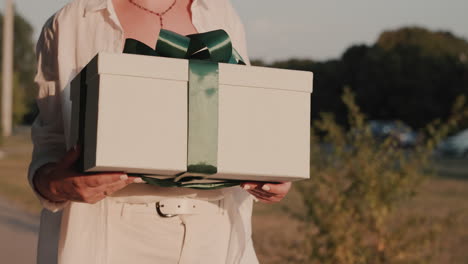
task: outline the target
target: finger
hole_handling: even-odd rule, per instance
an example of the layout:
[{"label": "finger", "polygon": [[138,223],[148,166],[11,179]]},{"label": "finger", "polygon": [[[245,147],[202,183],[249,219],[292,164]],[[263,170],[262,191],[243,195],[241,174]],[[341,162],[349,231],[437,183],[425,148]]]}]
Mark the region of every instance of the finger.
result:
[{"label": "finger", "polygon": [[131,181],[130,183],[147,183],[142,179],[144,178],[138,177],[129,177]]},{"label": "finger", "polygon": [[249,191],[249,193],[250,193],[256,197],[259,201],[266,203],[274,203],[278,202],[282,200],[282,198],[277,196],[266,196],[262,193],[253,191]]},{"label": "finger", "polygon": [[129,176],[127,180],[124,181],[128,184],[137,183],[145,183],[145,181],[140,177],[133,176]]},{"label": "finger", "polygon": [[261,188],[264,191],[274,194],[282,195],[286,195],[289,191],[291,187],[291,182],[286,182],[282,183],[264,183],[260,186],[257,188]]},{"label": "finger", "polygon": [[93,204],[105,198],[106,196],[111,194],[112,190],[110,190],[117,186],[113,186],[117,184],[122,184],[125,186],[127,185],[124,180],[119,182],[107,185],[102,185],[98,187],[91,188],[87,187],[86,191],[81,192],[80,196],[77,201],[86,203]]},{"label": "finger", "polygon": [[120,181],[115,183],[109,184],[107,185],[103,192],[107,196],[112,194],[124,188],[130,184],[125,181]]},{"label": "finger", "polygon": [[276,200],[267,199],[269,200],[263,199],[258,199],[258,201],[260,201],[261,203],[268,204],[272,204],[280,202]]},{"label": "finger", "polygon": [[111,183],[92,188],[91,189],[93,193],[103,193],[106,195],[110,195],[115,192],[125,187],[134,182],[134,179],[130,179],[130,178],[126,180],[122,180],[115,182]]},{"label": "finger", "polygon": [[274,196],[262,195],[260,192],[256,197],[260,200],[271,202],[278,202],[280,201],[285,197],[281,196],[276,196],[272,195]]},{"label": "finger", "polygon": [[260,199],[262,199],[277,202],[281,201],[287,195],[283,194],[276,194],[264,191],[258,188],[257,189],[249,190],[247,191],[250,193]]},{"label": "finger", "polygon": [[83,184],[89,187],[97,187],[121,181],[126,181],[130,179],[127,175],[127,174],[116,172],[114,173],[99,173],[95,174],[87,175],[83,177]]},{"label": "finger", "polygon": [[244,182],[246,183],[242,183],[241,186],[243,189],[248,190],[249,190],[257,188],[258,184],[259,186],[259,182]]},{"label": "finger", "polygon": [[101,192],[99,193],[98,193],[93,196],[86,199],[83,202],[91,204],[94,204],[104,199],[107,196],[103,193],[105,192]]},{"label": "finger", "polygon": [[83,190],[84,189],[79,189],[69,188],[65,193],[65,197],[67,197],[67,200],[77,202],[92,203],[90,202],[94,200],[93,199],[98,193],[93,191],[89,189]]},{"label": "finger", "polygon": [[57,165],[63,168],[69,168],[73,166],[79,158],[81,154],[81,147],[77,145],[76,145],[70,149],[62,159],[60,163]]},{"label": "finger", "polygon": [[249,190],[248,192],[254,195],[259,198],[270,198],[276,195],[265,192],[261,191],[260,191],[253,189],[255,190]]}]

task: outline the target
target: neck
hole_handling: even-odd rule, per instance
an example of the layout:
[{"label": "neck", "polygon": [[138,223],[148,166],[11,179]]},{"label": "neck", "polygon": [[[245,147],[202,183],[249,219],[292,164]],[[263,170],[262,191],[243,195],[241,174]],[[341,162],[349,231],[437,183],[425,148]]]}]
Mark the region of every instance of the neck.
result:
[{"label": "neck", "polygon": [[[160,0],[156,1],[152,0],[130,0],[133,2],[137,4],[145,7],[152,10],[157,10],[157,11],[165,9],[171,5],[174,1],[175,0]],[[178,3],[181,0],[177,0]],[[126,1],[130,1],[128,0],[123,0]]]}]

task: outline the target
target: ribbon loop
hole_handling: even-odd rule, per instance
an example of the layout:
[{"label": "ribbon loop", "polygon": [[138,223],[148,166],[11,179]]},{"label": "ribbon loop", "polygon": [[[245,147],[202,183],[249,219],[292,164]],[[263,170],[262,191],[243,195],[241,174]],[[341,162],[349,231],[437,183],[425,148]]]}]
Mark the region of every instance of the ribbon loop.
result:
[{"label": "ribbon loop", "polygon": [[187,59],[189,52],[189,48],[191,41],[191,39],[185,36],[183,36],[174,32],[166,30],[161,30],[159,36],[156,46],[157,53],[164,57],[176,58]]},{"label": "ribbon loop", "polygon": [[228,34],[223,30],[217,30],[204,33],[195,34],[184,36],[171,31],[162,29],[159,34],[159,37],[155,49],[153,49],[140,41],[133,39],[127,39],[125,43],[124,53],[145,55],[152,56],[158,56],[185,59],[193,59],[204,60],[218,63],[245,64],[238,52],[234,49]]},{"label": "ribbon loop", "polygon": [[209,60],[215,62],[228,63],[232,55],[233,48],[229,37],[227,33],[223,30],[217,30],[199,34],[188,35],[191,40],[191,44],[189,48],[189,54],[191,55],[195,54],[201,50],[206,48],[209,54]]}]

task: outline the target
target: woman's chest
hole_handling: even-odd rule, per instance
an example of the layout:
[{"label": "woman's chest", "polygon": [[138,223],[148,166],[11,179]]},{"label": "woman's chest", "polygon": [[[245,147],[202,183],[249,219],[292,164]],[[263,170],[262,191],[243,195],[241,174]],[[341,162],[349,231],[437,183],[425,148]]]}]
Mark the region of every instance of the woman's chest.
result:
[{"label": "woman's chest", "polygon": [[[68,28],[76,28],[76,30],[61,30],[60,34],[59,49],[59,56],[61,76],[65,84],[73,74],[69,72],[77,73],[99,52],[121,53],[123,50],[126,37],[140,40],[149,46],[154,47],[159,34],[160,26],[158,17],[149,15],[143,18],[139,18],[136,10],[126,12],[124,8],[129,8],[128,5],[119,6],[118,3],[111,8],[97,12],[89,13],[84,17],[77,17],[74,20],[68,19],[61,21],[62,29]],[[234,44],[238,43],[238,35],[233,34],[232,28],[229,23],[225,23],[225,16],[217,9],[206,9],[195,3],[191,8],[192,14],[185,8],[174,10],[174,13],[168,12],[163,18],[164,28],[185,35],[200,32],[204,32],[217,29],[224,29],[229,33]],[[115,1],[129,1],[127,0],[112,0]],[[185,0],[187,5],[190,0]]]},{"label": "woman's chest", "polygon": [[149,46],[154,48],[161,28],[167,29],[183,35],[198,33],[192,22],[191,5],[193,0],[172,0],[152,1],[130,0],[113,0],[116,14],[124,33],[124,37],[136,39],[143,42]]}]

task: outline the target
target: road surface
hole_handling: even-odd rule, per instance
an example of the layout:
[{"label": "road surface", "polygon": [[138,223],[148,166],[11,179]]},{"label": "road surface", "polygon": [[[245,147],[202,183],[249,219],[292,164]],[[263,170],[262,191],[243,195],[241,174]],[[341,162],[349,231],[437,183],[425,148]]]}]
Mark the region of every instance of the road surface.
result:
[{"label": "road surface", "polygon": [[37,236],[39,221],[39,217],[34,215],[29,214],[8,202],[8,201],[0,197],[0,263],[11,264],[31,264],[35,263],[37,242]]}]

